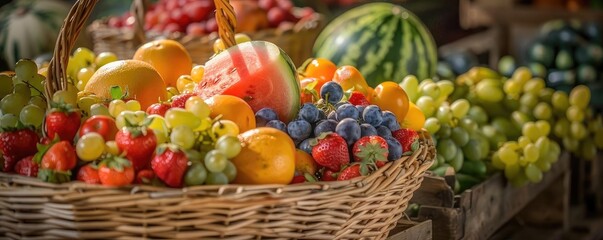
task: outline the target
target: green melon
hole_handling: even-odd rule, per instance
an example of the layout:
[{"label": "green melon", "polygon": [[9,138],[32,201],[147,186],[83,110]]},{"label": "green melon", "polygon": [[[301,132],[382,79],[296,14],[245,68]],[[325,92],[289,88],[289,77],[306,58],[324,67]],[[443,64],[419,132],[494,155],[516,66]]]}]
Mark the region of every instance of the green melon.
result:
[{"label": "green melon", "polygon": [[437,49],[432,36],[426,27],[414,14],[400,6],[388,3],[370,3],[350,10],[333,20],[319,35],[313,49],[315,56],[329,59],[339,66],[350,65],[357,67],[370,85],[374,87],[383,81],[390,81],[401,82],[404,77],[410,74],[416,75],[418,79],[425,79],[435,76],[437,65]]}]

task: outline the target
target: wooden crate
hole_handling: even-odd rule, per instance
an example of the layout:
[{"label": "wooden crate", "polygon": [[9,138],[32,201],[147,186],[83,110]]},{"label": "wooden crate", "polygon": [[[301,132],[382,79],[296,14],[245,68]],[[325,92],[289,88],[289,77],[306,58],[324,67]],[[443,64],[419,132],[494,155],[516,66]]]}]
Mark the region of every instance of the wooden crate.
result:
[{"label": "wooden crate", "polygon": [[572,156],[571,167],[572,176],[571,187],[571,206],[579,212],[574,213],[579,217],[592,217],[603,212],[603,152],[599,152],[594,160],[585,160],[576,156]]},{"label": "wooden crate", "polygon": [[432,224],[431,220],[428,220],[420,222],[416,222],[404,219],[401,219],[396,227],[390,231],[389,235],[387,239],[388,240],[432,240]]},{"label": "wooden crate", "polygon": [[[526,206],[544,192],[564,190],[560,192],[549,193],[547,197],[541,197],[543,202],[535,204],[543,209],[547,206],[546,211],[538,210],[541,218],[550,222],[553,218],[561,222],[563,229],[568,228],[567,223],[569,212],[569,167],[570,155],[563,152],[558,162],[554,164],[550,171],[544,175],[543,180],[537,184],[530,184],[519,188],[510,186],[502,174],[495,174],[484,182],[456,196],[452,192],[449,186],[443,178],[429,176],[425,178],[422,185],[415,193],[411,203],[416,203],[420,205],[416,221],[431,219],[434,230],[433,239],[487,239],[511,219],[517,216]],[[524,219],[537,221],[532,215],[525,214]],[[551,200],[551,195],[555,196]]]}]

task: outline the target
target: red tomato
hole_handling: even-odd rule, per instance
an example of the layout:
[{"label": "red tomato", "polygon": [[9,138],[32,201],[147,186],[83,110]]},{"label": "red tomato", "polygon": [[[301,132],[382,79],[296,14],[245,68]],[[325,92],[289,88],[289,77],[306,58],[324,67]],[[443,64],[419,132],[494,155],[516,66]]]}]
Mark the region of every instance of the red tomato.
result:
[{"label": "red tomato", "polygon": [[100,115],[95,115],[85,121],[79,131],[79,135],[80,137],[90,132],[95,132],[100,134],[105,141],[115,140],[115,136],[118,131],[115,121],[111,117]]}]

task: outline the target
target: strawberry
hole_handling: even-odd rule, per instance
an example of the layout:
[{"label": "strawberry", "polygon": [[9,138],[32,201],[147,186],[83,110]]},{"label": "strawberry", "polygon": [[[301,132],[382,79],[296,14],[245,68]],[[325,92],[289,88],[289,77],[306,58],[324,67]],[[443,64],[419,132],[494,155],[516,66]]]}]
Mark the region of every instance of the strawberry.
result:
[{"label": "strawberry", "polygon": [[171,98],[171,107],[185,108],[185,104],[188,99],[193,96],[195,96],[195,95],[191,93],[189,93],[185,94],[177,95]]},{"label": "strawberry", "polygon": [[4,163],[2,171],[7,172],[13,172],[15,163],[19,160],[27,156],[34,155],[37,151],[36,145],[39,140],[39,136],[32,130],[28,128],[23,129],[1,132],[0,135],[0,150],[4,158]]},{"label": "strawberry", "polygon": [[115,137],[115,141],[121,152],[125,152],[125,157],[132,162],[132,165],[136,171],[142,169],[147,168],[157,145],[157,140],[153,131],[145,126],[135,127],[128,126],[118,132]]},{"label": "strawberry", "polygon": [[172,107],[170,103],[162,102],[164,103],[155,103],[151,105],[146,109],[146,113],[150,115],[152,114],[156,114],[162,116],[164,116],[167,111],[168,110]]},{"label": "strawberry", "polygon": [[80,168],[77,174],[76,178],[79,182],[80,181],[84,182],[88,184],[101,184],[98,171],[98,166],[92,163],[84,165]]},{"label": "strawberry", "polygon": [[187,170],[189,162],[188,158],[185,153],[178,148],[178,146],[171,144],[163,144],[158,147],[155,157],[151,160],[151,166],[157,177],[163,181],[167,186],[172,187],[182,187],[183,183],[183,177]]},{"label": "strawberry", "polygon": [[340,172],[337,178],[337,181],[341,181],[348,180],[358,177],[366,175],[367,174],[362,174],[361,167],[361,165],[359,164],[352,164],[347,167]]},{"label": "strawberry", "polygon": [[292,180],[289,184],[296,184],[305,182],[306,180],[304,175],[300,175],[298,176],[294,176]]},{"label": "strawberry", "polygon": [[327,132],[314,139],[310,143],[312,147],[312,156],[318,165],[323,166],[333,171],[339,171],[341,167],[350,162],[350,158],[346,140],[342,138],[342,137],[335,133]]},{"label": "strawberry", "polygon": [[40,168],[38,174],[38,178],[46,182],[59,183],[67,182],[71,180],[71,170],[76,166],[77,160],[76,153],[74,148],[69,141],[61,141],[50,145],[43,145],[39,147],[40,149],[38,153],[34,156],[34,160],[40,164]]},{"label": "strawberry", "polygon": [[74,138],[76,134],[79,129],[81,122],[81,113],[76,109],[67,106],[52,104],[56,106],[50,110],[45,119],[44,130],[49,139],[54,139],[56,134],[62,140],[73,142]]},{"label": "strawberry", "polygon": [[370,168],[363,170],[375,170],[380,166],[376,165],[378,164],[382,166],[387,162],[388,153],[389,154],[387,141],[379,136],[365,136],[356,141],[352,149],[353,157],[355,162],[360,162],[361,168],[363,169],[367,167]]},{"label": "strawberry", "polygon": [[336,181],[337,179],[337,173],[325,168],[324,168],[322,172],[321,179],[321,181]]},{"label": "strawberry", "polygon": [[143,169],[138,172],[134,181],[134,183],[139,184],[151,184],[153,180],[155,177],[155,173],[150,169]]},{"label": "strawberry", "polygon": [[414,130],[406,128],[404,128],[392,132],[392,136],[402,145],[403,152],[403,155],[409,155],[413,153],[419,146],[419,137],[418,133]]},{"label": "strawberry", "polygon": [[18,161],[15,166],[15,172],[21,175],[31,177],[37,177],[39,167],[37,163],[33,161],[34,156],[32,155],[27,157],[26,157]]},{"label": "strawberry", "polygon": [[370,105],[370,103],[367,99],[362,93],[357,91],[353,91],[350,95],[348,101],[352,104],[356,106],[360,105],[361,106],[366,106]]},{"label": "strawberry", "polygon": [[102,185],[109,186],[125,186],[132,183],[135,177],[134,174],[134,169],[132,166],[131,162],[124,158],[112,156],[106,159],[105,159],[99,164],[98,173],[99,178]]}]

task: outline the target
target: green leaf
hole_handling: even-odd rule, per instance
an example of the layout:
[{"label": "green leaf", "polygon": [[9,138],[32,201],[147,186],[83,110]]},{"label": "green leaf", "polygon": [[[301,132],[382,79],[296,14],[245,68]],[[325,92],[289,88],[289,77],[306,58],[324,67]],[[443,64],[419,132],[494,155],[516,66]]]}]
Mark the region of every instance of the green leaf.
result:
[{"label": "green leaf", "polygon": [[304,173],[304,178],[305,178],[307,182],[315,182],[317,181],[315,177],[312,175],[308,173]]},{"label": "green leaf", "polygon": [[411,144],[411,149],[413,152],[417,150],[419,147],[419,142],[420,141],[416,140]]},{"label": "green leaf", "polygon": [[360,165],[360,173],[363,177],[364,176],[369,174],[369,170],[366,164],[362,163]]},{"label": "green leaf", "polygon": [[122,99],[123,96],[125,96],[120,86],[116,85],[112,86],[111,85],[109,92],[110,90],[110,95],[113,100],[120,99]]}]

